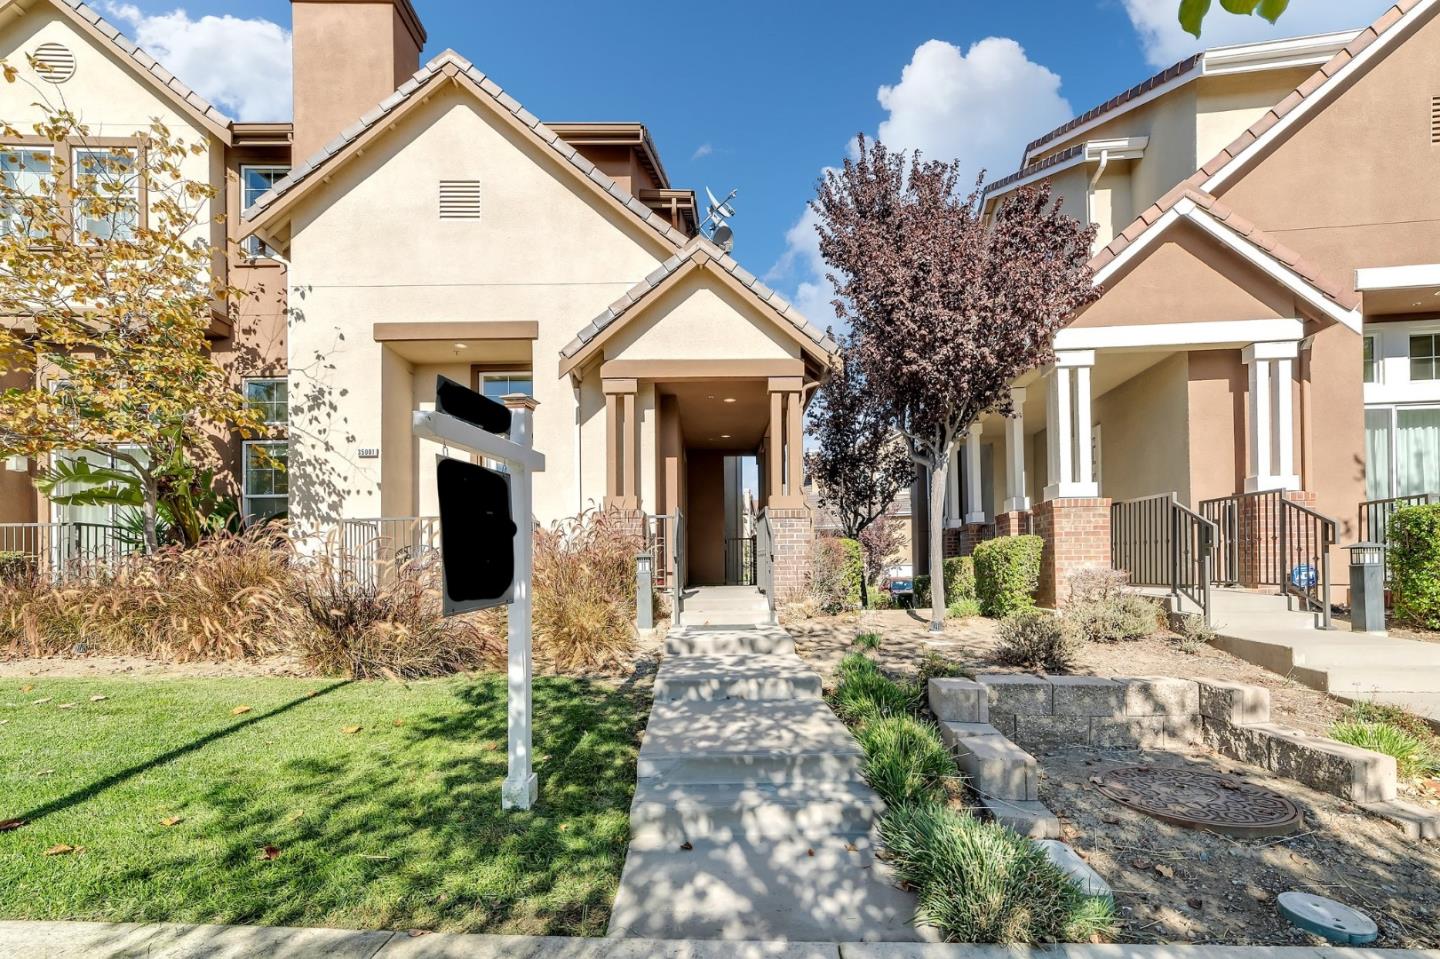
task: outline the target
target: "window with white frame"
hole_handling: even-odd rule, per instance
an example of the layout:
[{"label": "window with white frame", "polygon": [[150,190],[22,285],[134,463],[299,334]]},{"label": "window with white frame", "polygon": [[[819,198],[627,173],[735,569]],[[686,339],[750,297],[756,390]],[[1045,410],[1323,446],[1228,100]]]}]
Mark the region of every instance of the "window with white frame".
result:
[{"label": "window with white frame", "polygon": [[1380,383],[1380,365],[1377,358],[1377,335],[1371,334],[1363,337],[1363,383]]},{"label": "window with white frame", "polygon": [[1440,363],[1437,363],[1437,345],[1440,345],[1440,334],[1434,333],[1410,334],[1409,341],[1410,381],[1440,380]]},{"label": "window with white frame", "polygon": [[48,147],[14,146],[0,146],[0,201],[0,234],[8,234],[27,230],[33,237],[44,232],[31,225],[36,214],[27,202],[27,198],[41,196],[45,179],[52,173],[53,151]]},{"label": "window with white frame", "polygon": [[518,393],[533,397],[533,374],[530,370],[520,371],[481,373],[479,379],[480,393],[499,402],[503,396]]},{"label": "window with white frame", "polygon": [[1365,413],[1366,445],[1366,499],[1386,499],[1440,491],[1440,406],[1390,406],[1368,408]]},{"label": "window with white frame", "polygon": [[75,200],[75,228],[78,234],[88,234],[90,238],[100,241],[133,239],[140,224],[140,204],[142,172],[138,168],[135,149],[120,147],[78,147],[72,151],[72,170],[76,188],[82,195]]},{"label": "window with white frame", "polygon": [[247,441],[243,446],[242,481],[243,507],[245,522],[250,523],[286,513],[288,509],[288,443],[284,441],[266,441]]},{"label": "window with white frame", "polygon": [[[290,167],[282,165],[242,165],[240,169],[241,191],[241,210],[247,209],[290,172]],[[242,249],[250,257],[269,257],[273,255],[273,251],[261,241],[259,237],[251,235],[244,240]]]},{"label": "window with white frame", "polygon": [[288,421],[288,381],[284,378],[252,378],[244,381],[246,402],[253,408],[260,411],[267,425],[285,425]]}]

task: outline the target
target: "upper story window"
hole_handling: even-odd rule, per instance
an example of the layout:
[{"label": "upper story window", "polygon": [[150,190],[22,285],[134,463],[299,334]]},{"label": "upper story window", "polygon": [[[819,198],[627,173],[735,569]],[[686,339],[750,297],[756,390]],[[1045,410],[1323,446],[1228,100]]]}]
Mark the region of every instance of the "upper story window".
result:
[{"label": "upper story window", "polygon": [[498,402],[504,395],[518,393],[533,397],[533,373],[529,371],[517,371],[513,372],[485,373],[480,375],[480,393]]},{"label": "upper story window", "polygon": [[[240,170],[241,188],[241,209],[243,210],[253,205],[257,200],[290,172],[290,167],[282,165],[243,165]],[[243,251],[250,256],[270,256],[274,253],[257,236],[249,236],[243,243]]]},{"label": "upper story window", "polygon": [[1379,383],[1380,366],[1376,356],[1377,336],[1373,335],[1366,335],[1363,340],[1363,383]]},{"label": "upper story window", "polygon": [[1440,346],[1440,334],[1435,333],[1411,334],[1409,343],[1410,380],[1415,381],[1440,379],[1440,356],[1437,356],[1437,346]]},{"label": "upper story window", "polygon": [[45,178],[52,174],[53,152],[49,147],[5,146],[0,148],[0,188],[0,232],[6,235],[25,230],[33,236],[41,232],[31,225],[36,211],[27,208],[26,198],[42,196]]},{"label": "upper story window", "polygon": [[85,195],[75,202],[75,227],[78,233],[100,241],[133,239],[140,225],[141,195],[141,173],[137,166],[135,149],[122,147],[76,147],[72,153],[72,167],[76,188]]},{"label": "upper story window", "polygon": [[283,378],[255,378],[245,380],[245,396],[248,404],[261,412],[267,425],[285,425],[288,421],[288,381]]}]

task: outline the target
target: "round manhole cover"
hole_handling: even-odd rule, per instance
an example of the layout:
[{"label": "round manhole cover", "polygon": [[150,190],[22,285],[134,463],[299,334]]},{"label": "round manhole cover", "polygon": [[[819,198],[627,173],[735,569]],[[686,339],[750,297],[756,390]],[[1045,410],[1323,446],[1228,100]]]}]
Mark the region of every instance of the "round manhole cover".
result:
[{"label": "round manhole cover", "polygon": [[1186,827],[1203,829],[1233,837],[1258,837],[1284,835],[1294,831],[1304,823],[1301,811],[1293,802],[1274,792],[1245,782],[1237,778],[1184,768],[1164,767],[1126,767],[1110,771],[1098,779],[1097,788],[1109,798],[1163,821]]}]

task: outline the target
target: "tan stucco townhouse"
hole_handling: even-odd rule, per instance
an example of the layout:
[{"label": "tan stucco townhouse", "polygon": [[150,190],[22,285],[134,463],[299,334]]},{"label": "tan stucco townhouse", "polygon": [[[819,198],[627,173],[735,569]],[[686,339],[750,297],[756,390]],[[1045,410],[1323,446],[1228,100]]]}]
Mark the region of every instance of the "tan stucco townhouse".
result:
[{"label": "tan stucco townhouse", "polygon": [[[1208,50],[1170,68],[1028,144],[1019,171],[986,186],[988,210],[1022,185],[1048,180],[1069,213],[1099,230],[1092,266],[1103,295],[1057,335],[1057,362],[1014,383],[1015,417],[985,417],[962,448],[944,518],[947,554],[967,552],[979,538],[1031,529],[1047,538],[1042,587],[1047,599],[1063,598],[1066,572],[1080,565],[1160,563],[1193,518],[1149,497],[1167,497],[1215,522],[1214,582],[1270,587],[1324,573],[1324,554],[1343,581],[1343,554],[1326,544],[1371,536],[1388,499],[1440,491],[1440,181],[1440,2],[1405,0],[1364,30]],[[926,556],[924,497],[917,496],[917,560]]]}]

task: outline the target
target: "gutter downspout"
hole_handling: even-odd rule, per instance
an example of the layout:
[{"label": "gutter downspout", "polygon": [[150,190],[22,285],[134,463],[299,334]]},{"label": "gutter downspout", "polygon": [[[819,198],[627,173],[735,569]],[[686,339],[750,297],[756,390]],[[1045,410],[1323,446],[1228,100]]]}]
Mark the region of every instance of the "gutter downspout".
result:
[{"label": "gutter downspout", "polygon": [[[1108,149],[1102,149],[1097,169],[1090,181],[1086,197],[1086,207],[1087,225],[1094,225],[1092,205],[1093,194],[1096,186],[1108,167],[1109,153]],[[1097,235],[1096,244],[1100,244],[1100,239]]]}]

